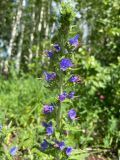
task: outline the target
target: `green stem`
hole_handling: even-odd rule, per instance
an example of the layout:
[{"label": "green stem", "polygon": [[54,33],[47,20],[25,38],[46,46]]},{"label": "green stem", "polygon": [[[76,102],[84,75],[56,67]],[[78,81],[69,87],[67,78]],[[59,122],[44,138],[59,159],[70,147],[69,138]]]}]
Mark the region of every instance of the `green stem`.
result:
[{"label": "green stem", "polygon": [[[59,102],[58,109],[58,115],[56,115],[57,117],[57,128],[60,132],[61,125],[62,111],[61,106],[62,108],[61,103],[62,102]],[[60,88],[60,94],[64,93],[63,92],[63,75],[61,69],[59,70],[60,74],[60,86],[59,84]],[[61,39],[60,37],[61,41],[61,47],[63,54],[64,52],[64,40],[65,38],[63,34],[61,34]]]},{"label": "green stem", "polygon": [[[57,129],[60,130],[61,126],[61,117],[62,113],[61,106],[62,108],[61,103],[60,101],[58,107],[58,112],[56,116],[58,117],[56,117],[57,119]],[[63,92],[63,82],[62,75],[62,71],[60,71],[60,94],[64,93]]]},{"label": "green stem", "polygon": [[[60,134],[61,132],[61,128],[62,114],[62,104],[63,103],[59,102],[57,113],[56,118],[57,125],[57,129],[59,132]],[[60,75],[59,79],[60,77],[59,86],[59,91],[61,95],[63,92],[63,84],[64,86],[63,81],[63,75],[61,69],[59,71]],[[64,37],[62,34],[60,40],[61,38],[61,45],[62,51],[64,54]],[[56,157],[56,160],[60,160],[60,152],[59,152]]]},{"label": "green stem", "polygon": [[[62,112],[62,107],[61,102],[59,102],[58,109],[56,117],[57,127],[57,129],[60,133],[61,126]],[[61,95],[63,92],[63,81],[62,72],[60,69],[60,89],[59,90]],[[58,153],[55,160],[60,160],[60,153]]]}]

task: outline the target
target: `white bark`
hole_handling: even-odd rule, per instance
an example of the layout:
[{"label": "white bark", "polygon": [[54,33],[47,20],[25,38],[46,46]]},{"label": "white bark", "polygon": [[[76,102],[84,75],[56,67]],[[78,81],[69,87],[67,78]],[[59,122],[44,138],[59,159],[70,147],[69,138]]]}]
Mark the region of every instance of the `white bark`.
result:
[{"label": "white bark", "polygon": [[[20,20],[19,22],[20,28],[20,35],[19,39],[18,48],[17,55],[15,60],[16,70],[18,74],[20,69],[20,64],[22,51],[23,41],[24,35],[24,31],[25,27],[24,20]],[[24,12],[23,11],[25,7],[26,1],[27,0],[22,0],[21,14],[21,17],[23,17]]]},{"label": "white bark", "polygon": [[29,55],[29,63],[30,63],[33,57],[33,55],[32,48],[34,39],[35,25],[35,5],[34,2],[32,8],[33,10],[31,19],[32,23],[32,27],[33,26],[31,31],[30,38],[30,42]]},{"label": "white bark", "polygon": [[14,44],[15,39],[18,32],[18,28],[17,28],[20,23],[20,21],[22,14],[22,0],[17,0],[16,3],[18,3],[18,7],[16,17],[14,15],[13,19],[12,28],[11,34],[11,38],[9,42],[8,49],[7,51],[8,57],[5,61],[5,63],[3,71],[5,74],[7,72],[8,74],[8,70],[9,60],[11,57]]},{"label": "white bark", "polygon": [[36,53],[36,59],[38,56],[40,47],[39,42],[40,44],[40,34],[42,29],[42,25],[44,17],[44,4],[45,0],[42,0],[41,4],[42,2],[42,6],[40,11],[39,20],[37,32],[38,34],[38,39]]},{"label": "white bark", "polygon": [[[45,10],[44,13],[44,26],[45,36],[46,40],[48,38],[48,34],[49,30],[48,21],[49,17],[48,10]],[[46,5],[47,5],[47,4],[46,3]]]},{"label": "white bark", "polygon": [[16,68],[17,74],[19,72],[20,68],[20,64],[22,51],[23,41],[24,35],[24,31],[25,27],[24,23],[22,24],[21,25],[21,34],[19,38],[21,39],[19,39],[18,50],[15,63],[16,64]]},{"label": "white bark", "polygon": [[[46,25],[45,35],[46,39],[48,39],[50,28],[50,11],[52,2],[53,1],[49,0],[46,5],[48,6],[47,9],[47,16],[46,14],[47,18]],[[45,17],[45,19],[46,19],[46,18]]]},{"label": "white bark", "polygon": [[19,3],[17,14],[16,16],[16,20],[14,16],[13,20],[13,24],[12,27],[11,38],[9,43],[8,52],[8,57],[10,58],[12,54],[12,51],[14,42],[17,32],[17,28],[20,23],[20,21],[22,14],[22,5],[21,0],[19,0],[18,4]]}]

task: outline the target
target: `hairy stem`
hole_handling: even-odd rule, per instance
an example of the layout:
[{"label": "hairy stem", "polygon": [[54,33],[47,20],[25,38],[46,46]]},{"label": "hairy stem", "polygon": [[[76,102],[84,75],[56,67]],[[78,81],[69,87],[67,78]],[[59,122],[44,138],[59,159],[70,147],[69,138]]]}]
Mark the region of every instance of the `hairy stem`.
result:
[{"label": "hairy stem", "polygon": [[[57,116],[57,129],[60,130],[61,126],[61,117],[62,113],[61,112],[61,106],[62,108],[61,103],[60,101],[58,107],[58,112],[56,116]],[[62,94],[63,90],[63,84],[62,71],[60,71],[60,94]]]}]

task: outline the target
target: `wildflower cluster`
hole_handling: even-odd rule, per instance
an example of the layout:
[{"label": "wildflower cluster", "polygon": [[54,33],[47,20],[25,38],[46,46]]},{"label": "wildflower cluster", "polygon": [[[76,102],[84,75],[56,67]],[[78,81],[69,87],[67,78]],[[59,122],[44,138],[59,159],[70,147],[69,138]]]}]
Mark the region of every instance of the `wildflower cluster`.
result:
[{"label": "wildflower cluster", "polygon": [[[74,91],[70,91],[68,94],[66,91],[62,91],[60,88],[60,94],[58,96],[58,103],[56,103],[56,104],[52,102],[53,103],[43,105],[43,114],[47,116],[46,118],[45,116],[46,121],[42,122],[42,125],[44,128],[47,136],[49,136],[48,140],[45,138],[41,144],[41,149],[44,153],[48,148],[62,151],[64,154],[64,156],[70,156],[73,150],[71,146],[66,146],[65,141],[62,136],[56,138],[55,133],[56,132],[60,132],[60,136],[61,135],[61,125],[60,125],[62,120],[61,113],[62,102],[66,99],[72,99],[75,97],[75,93]],[[57,54],[59,58],[58,57],[58,62],[55,63],[58,63],[59,70],[56,71],[59,73],[53,72],[54,71],[48,73],[47,71],[44,71],[45,80],[48,82],[55,81],[56,77],[60,78],[59,79],[59,82],[58,82],[60,86],[61,89],[63,87],[63,82],[61,81],[64,77],[62,76],[65,75],[61,72],[65,72],[69,69],[74,66],[72,59],[69,58],[64,56],[60,57],[64,51],[66,49],[64,49],[57,43],[53,45],[54,49],[49,51],[48,50],[46,51],[49,58],[52,59],[53,59],[55,54]],[[75,120],[77,115],[76,111],[73,108],[67,111],[67,113],[68,119],[73,120]],[[69,44],[73,46],[73,47],[77,47],[79,35],[76,35],[76,36],[68,40]],[[79,77],[75,75],[71,75],[71,76],[68,81],[68,82],[75,83],[79,81]],[[57,123],[53,125],[53,121],[52,123],[53,117],[49,116],[50,115],[54,112],[54,114],[56,110],[56,118],[55,123]],[[61,77],[59,76],[57,75],[61,75]]]},{"label": "wildflower cluster", "polygon": [[73,91],[69,92],[68,94],[64,91],[63,93],[58,96],[59,101],[61,102],[65,100],[66,98],[71,99],[75,98],[74,97],[75,92]]}]

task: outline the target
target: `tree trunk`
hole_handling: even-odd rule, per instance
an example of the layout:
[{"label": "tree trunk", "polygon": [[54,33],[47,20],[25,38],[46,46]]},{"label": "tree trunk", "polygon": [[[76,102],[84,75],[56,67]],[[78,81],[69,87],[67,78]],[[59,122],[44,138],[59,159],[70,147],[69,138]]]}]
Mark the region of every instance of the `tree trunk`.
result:
[{"label": "tree trunk", "polygon": [[44,6],[45,0],[42,0],[41,3],[41,9],[39,15],[39,19],[37,31],[38,36],[37,41],[37,45],[36,54],[36,58],[38,58],[38,56],[40,48],[40,36],[42,28],[44,17]]},{"label": "tree trunk", "polygon": [[19,0],[18,5],[18,9],[16,17],[16,20],[14,17],[13,22],[12,29],[10,43],[9,41],[8,54],[9,59],[10,58],[12,54],[12,51],[14,42],[17,32],[17,27],[20,23],[20,21],[22,14],[22,2],[23,4],[22,0]]},{"label": "tree trunk", "polygon": [[24,23],[22,24],[21,25],[21,34],[19,38],[18,50],[15,63],[16,67],[16,70],[18,74],[20,69],[20,64],[22,51],[23,41],[24,35],[24,31],[25,27]]},{"label": "tree trunk", "polygon": [[30,42],[29,55],[29,62],[30,64],[33,57],[33,55],[32,48],[34,39],[35,25],[35,21],[36,23],[35,18],[35,4],[33,1],[32,9],[31,22],[32,22],[31,27],[32,25],[30,36]]},{"label": "tree trunk", "polygon": [[9,59],[10,59],[12,54],[13,46],[13,45],[16,37],[17,31],[18,33],[17,28],[20,23],[20,21],[22,14],[22,0],[18,0],[15,2],[19,4],[18,5],[17,13],[16,17],[13,17],[13,21],[11,34],[11,38],[9,42],[8,51],[8,58],[5,60],[4,65],[5,63],[3,71],[4,72],[6,73],[6,71],[8,76],[9,68],[8,70],[9,63]]},{"label": "tree trunk", "polygon": [[21,3],[22,1],[21,10],[21,15],[18,25],[19,23],[20,29],[20,33],[18,47],[17,55],[15,60],[15,64],[17,73],[19,73],[20,68],[20,64],[22,51],[23,42],[24,34],[25,24],[24,23],[24,19],[22,18],[24,14],[24,10],[25,6],[26,2],[25,4],[26,0],[22,0]]}]

